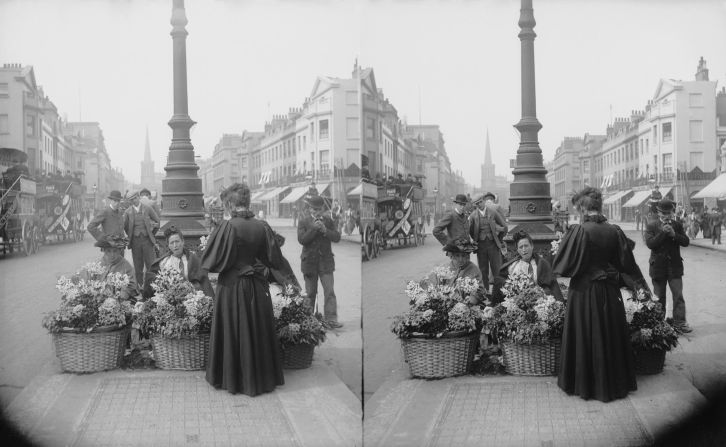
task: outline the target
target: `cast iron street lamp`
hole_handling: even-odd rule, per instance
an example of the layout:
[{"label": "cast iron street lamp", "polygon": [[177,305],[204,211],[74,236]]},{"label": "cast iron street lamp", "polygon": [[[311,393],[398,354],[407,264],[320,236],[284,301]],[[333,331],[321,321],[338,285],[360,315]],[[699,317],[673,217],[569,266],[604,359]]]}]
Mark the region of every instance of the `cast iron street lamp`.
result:
[{"label": "cast iron street lamp", "polygon": [[524,229],[532,236],[537,251],[549,253],[546,249],[554,238],[554,223],[552,217],[552,207],[549,182],[547,181],[542,154],[538,141],[538,132],[542,127],[536,116],[535,74],[534,59],[534,39],[536,35],[533,29],[536,24],[533,13],[532,0],[521,0],[520,18],[518,23],[521,30],[518,36],[521,41],[521,97],[522,117],[515,127],[520,133],[520,142],[513,171],[514,179],[510,186],[510,228],[510,232],[504,240],[511,241],[514,233]]}]

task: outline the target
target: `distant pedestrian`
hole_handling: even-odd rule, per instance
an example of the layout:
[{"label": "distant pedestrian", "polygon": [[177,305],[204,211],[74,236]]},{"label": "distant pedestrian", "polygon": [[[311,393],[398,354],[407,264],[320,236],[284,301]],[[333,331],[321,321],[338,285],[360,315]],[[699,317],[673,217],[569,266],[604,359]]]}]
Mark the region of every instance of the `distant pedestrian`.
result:
[{"label": "distant pedestrian", "polygon": [[635,213],[636,230],[638,230],[639,232],[641,225],[641,215],[640,210],[636,208]]},{"label": "distant pedestrian", "polygon": [[711,234],[710,217],[709,210],[707,206],[705,206],[703,211],[701,215],[701,229],[704,239],[711,239]]},{"label": "distant pedestrian", "polygon": [[433,227],[433,236],[444,246],[452,240],[465,239],[469,238],[468,220],[463,208],[468,204],[465,194],[457,194],[453,200],[454,204],[454,209],[444,215],[438,223]]},{"label": "distant pedestrian", "polygon": [[161,210],[157,202],[151,198],[151,193],[147,188],[142,188],[139,192],[140,199],[141,203],[153,209],[157,216],[161,219]]},{"label": "distant pedestrian", "polygon": [[720,246],[722,244],[721,239],[721,229],[723,222],[723,216],[719,208],[714,208],[710,217],[711,237],[712,244],[716,244],[717,241]]},{"label": "distant pedestrian", "polygon": [[296,206],[293,206],[292,209],[292,213],[293,227],[297,227],[298,217],[298,211]]},{"label": "distant pedestrian", "polygon": [[683,333],[692,332],[686,321],[686,307],[683,295],[683,282],[684,266],[679,247],[688,247],[690,242],[683,228],[682,224],[674,219],[674,203],[667,199],[662,199],[657,206],[658,219],[650,223],[647,227],[644,238],[647,246],[651,249],[649,274],[652,280],[654,292],[662,304],[666,315],[667,302],[666,297],[666,286],[670,287],[673,303],[673,324],[675,329]]}]

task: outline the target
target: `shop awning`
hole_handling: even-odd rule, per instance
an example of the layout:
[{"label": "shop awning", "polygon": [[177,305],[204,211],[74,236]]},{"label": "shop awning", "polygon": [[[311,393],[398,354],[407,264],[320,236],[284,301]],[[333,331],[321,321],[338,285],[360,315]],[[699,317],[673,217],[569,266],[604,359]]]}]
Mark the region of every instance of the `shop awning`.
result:
[{"label": "shop awning", "polygon": [[277,188],[276,188],[260,196],[258,200],[262,201],[271,200],[277,197],[277,196],[285,191],[291,187],[289,186],[282,186]]},{"label": "shop awning", "polygon": [[316,190],[317,188],[318,193],[322,195],[327,189],[330,185],[330,183],[322,183],[316,185]]},{"label": "shop awning", "polygon": [[346,194],[348,195],[346,196],[355,196],[359,197],[362,194],[363,186],[362,184],[359,184]]},{"label": "shop awning", "polygon": [[604,205],[613,204],[614,204],[623,197],[629,193],[633,191],[631,190],[625,190],[623,191],[619,191],[605,199],[603,202]]},{"label": "shop awning", "polygon": [[622,206],[625,208],[632,208],[640,206],[643,202],[649,198],[651,194],[651,190],[642,190],[640,191],[636,191],[634,195]]},{"label": "shop awning", "polygon": [[305,186],[301,186],[293,188],[291,192],[280,201],[280,203],[293,203],[295,202],[305,195],[309,188],[306,184]]},{"label": "shop awning", "polygon": [[701,190],[691,197],[695,199],[715,198],[719,199],[726,198],[726,173],[720,175]]},{"label": "shop awning", "polygon": [[267,189],[263,189],[253,193],[253,194],[250,199],[250,202],[255,203],[261,203],[261,202],[260,198],[268,192],[271,190]]}]

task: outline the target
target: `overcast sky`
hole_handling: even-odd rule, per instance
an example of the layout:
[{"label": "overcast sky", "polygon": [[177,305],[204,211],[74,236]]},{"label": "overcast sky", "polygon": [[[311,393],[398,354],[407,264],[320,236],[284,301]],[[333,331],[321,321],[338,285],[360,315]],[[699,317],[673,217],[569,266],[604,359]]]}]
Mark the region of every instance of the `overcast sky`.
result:
[{"label": "overcast sky", "polygon": [[[350,77],[356,56],[363,67],[373,67],[379,87],[409,123],[440,124],[454,169],[461,170],[469,182],[479,184],[487,128],[498,174],[509,174],[509,159],[514,157],[519,138],[512,126],[520,119],[519,0],[443,1],[308,1],[304,0],[238,1],[187,0],[189,114],[198,124],[192,128],[192,142],[199,156],[209,157],[222,134],[262,129],[271,114],[286,113],[289,107],[299,107],[312,88],[317,76]],[[0,0],[0,61],[34,65],[37,81],[68,120],[99,121],[114,165],[122,168],[129,180],[138,181],[147,124],[157,171],[163,168],[172,135],[167,123],[173,113],[172,80],[171,0],[66,0],[62,1]],[[537,36],[535,46],[538,118],[544,127],[538,135],[545,158],[550,160],[563,137],[603,133],[611,117],[626,116],[633,109],[642,109],[653,94],[660,78],[693,79],[700,55],[706,59],[711,78],[726,86],[726,0],[657,1],[653,0],[534,0]]]}]

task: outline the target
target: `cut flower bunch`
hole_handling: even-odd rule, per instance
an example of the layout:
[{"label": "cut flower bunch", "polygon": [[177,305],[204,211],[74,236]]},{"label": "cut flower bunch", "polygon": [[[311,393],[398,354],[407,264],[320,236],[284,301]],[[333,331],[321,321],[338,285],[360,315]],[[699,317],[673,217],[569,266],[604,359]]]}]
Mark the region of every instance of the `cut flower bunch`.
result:
[{"label": "cut flower bunch", "polygon": [[176,267],[163,267],[152,284],[155,294],[150,299],[136,303],[133,309],[134,320],[138,325],[141,333],[147,336],[155,334],[168,338],[179,338],[183,336],[193,336],[210,331],[213,312],[213,299],[195,288],[182,274]]},{"label": "cut flower bunch", "polygon": [[504,301],[498,305],[484,308],[485,323],[484,332],[495,336],[500,340],[513,342],[519,344],[539,344],[561,337],[564,325],[565,303],[557,300],[552,296],[545,294],[544,290],[533,282],[530,276],[525,273],[515,273],[508,278],[502,289]]},{"label": "cut flower bunch", "polygon": [[81,332],[91,332],[97,328],[111,326],[123,327],[130,322],[132,309],[132,305],[125,291],[129,283],[128,275],[117,273],[108,273],[106,268],[99,262],[92,262],[84,265],[80,271],[70,277],[62,276],[57,281],[56,288],[61,294],[61,303],[58,309],[49,313],[44,317],[42,325],[52,333],[70,330]]},{"label": "cut flower bunch", "polygon": [[629,289],[621,289],[626,314],[626,318],[629,325],[631,337],[631,344],[635,350],[649,350],[654,349],[668,352],[678,344],[678,335],[672,326],[664,320],[664,313],[663,308],[657,297],[647,290],[641,288],[634,293]]},{"label": "cut flower bunch", "polygon": [[324,342],[326,338],[326,327],[322,317],[314,314],[312,309],[305,302],[305,298],[296,286],[288,284],[283,287],[271,286],[272,303],[277,335],[283,348],[290,345],[305,344],[317,346]]},{"label": "cut flower bunch", "polygon": [[447,333],[464,331],[469,332],[481,329],[483,321],[483,312],[480,306],[474,304],[476,296],[480,293],[480,285],[478,281],[468,277],[456,278],[456,273],[450,268],[446,266],[435,268],[428,277],[419,281],[409,281],[404,292],[409,298],[409,308],[405,313],[395,316],[391,329],[399,338],[407,338],[421,335],[437,339]]}]

